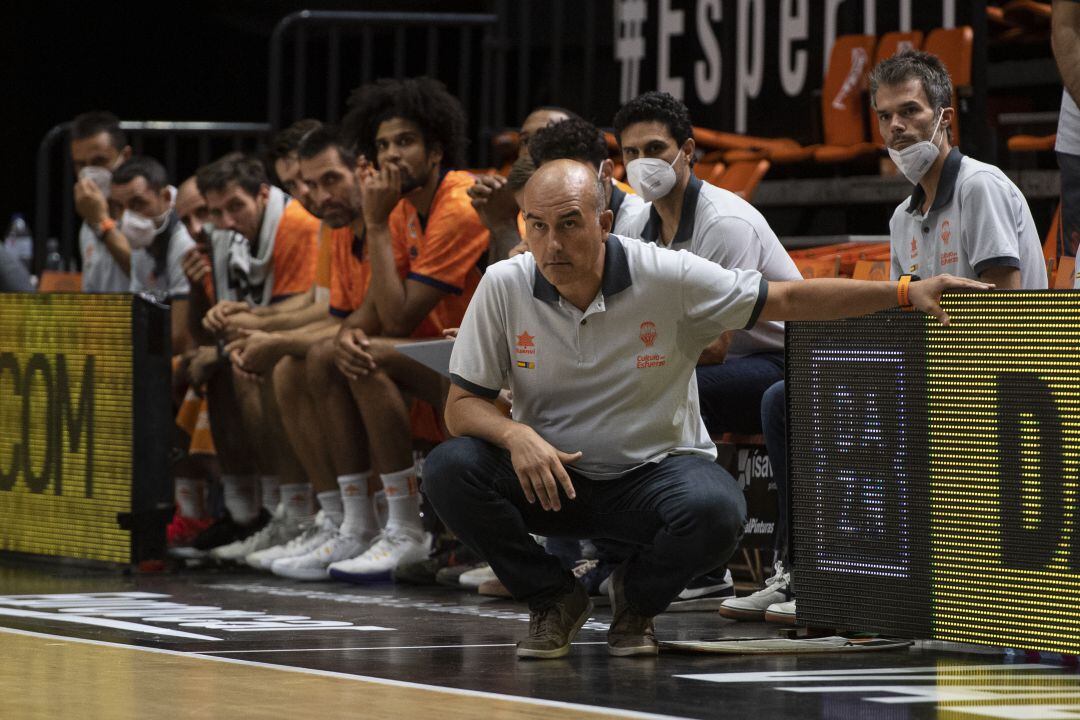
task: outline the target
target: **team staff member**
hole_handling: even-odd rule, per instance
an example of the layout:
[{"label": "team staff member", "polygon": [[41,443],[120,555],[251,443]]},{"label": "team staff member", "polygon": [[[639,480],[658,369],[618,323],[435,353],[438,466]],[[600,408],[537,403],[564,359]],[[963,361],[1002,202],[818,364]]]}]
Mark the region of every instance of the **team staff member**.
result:
[{"label": "team staff member", "polygon": [[[763,216],[741,197],[696,178],[691,168],[695,149],[690,116],[685,105],[665,92],[648,92],[621,108],[612,121],[622,150],[630,186],[650,204],[623,228],[625,234],[677,250],[683,249],[731,269],[757,270],[769,281],[799,280],[802,276]],[[702,354],[696,375],[702,413],[710,433],[759,433],[761,395],[771,384],[783,378],[784,328],[781,322],[764,322],[749,330],[739,330],[716,340]]]},{"label": "team staff member", "polygon": [[956,113],[951,106],[952,84],[947,71],[937,56],[918,51],[906,51],[880,63],[870,74],[870,96],[889,154],[905,177],[916,186],[910,198],[897,207],[890,221],[891,273],[893,280],[906,273],[928,277],[944,273],[992,282],[999,288],[1047,288],[1047,276],[1039,237],[1026,200],[1018,188],[998,168],[965,156],[952,146],[950,129]]},{"label": "team staff member", "polygon": [[[472,174],[452,168],[462,167],[466,125],[463,107],[440,82],[427,78],[401,80],[386,80],[360,87],[350,100],[350,111],[344,123],[359,152],[376,160],[377,167],[361,171],[362,204],[371,277],[367,292],[372,301],[381,338],[361,338],[346,325],[340,335],[338,368],[346,375],[362,418],[369,448],[387,498],[389,516],[385,530],[364,555],[329,566],[330,576],[355,583],[388,578],[398,565],[425,559],[430,549],[430,535],[422,531],[418,477],[412,453],[412,438],[420,430],[411,423],[406,393],[441,410],[447,389],[443,377],[393,349],[406,338],[441,337],[445,329],[458,327],[481,276],[477,265],[489,248],[489,234],[473,208],[467,191],[473,184]],[[409,264],[403,277],[398,267],[399,247],[405,246]],[[442,435],[436,426],[426,434]]]},{"label": "team staff member", "polygon": [[[1047,280],[1041,247],[1027,203],[1018,189],[999,169],[964,156],[950,142],[952,84],[947,71],[937,57],[924,52],[907,51],[882,62],[870,73],[871,101],[889,152],[900,170],[915,186],[912,196],[897,207],[890,222],[892,279],[911,273],[931,278],[944,272],[993,283],[997,288],[1047,288]],[[734,619],[795,623],[796,605],[790,559],[790,529],[786,527],[787,501],[785,390],[783,381],[768,390],[762,403],[762,421],[781,504],[777,529],[779,561],[774,576],[762,590],[745,597],[725,601],[719,614]]]},{"label": "team staff member", "polygon": [[132,247],[130,258],[130,292],[150,292],[170,305],[172,350],[175,355],[184,354],[190,342],[188,327],[189,284],[183,269],[183,257],[195,247],[195,243],[173,207],[177,190],[168,184],[165,168],[156,160],[148,157],[133,157],[122,164],[111,177],[110,200],[124,211],[121,223],[121,230]]},{"label": "team staff member", "polygon": [[[583,587],[528,535],[611,538],[642,546],[610,579],[613,619],[607,640],[612,655],[656,654],[652,621],[693,577],[726,561],[736,548],[745,518],[745,502],[736,483],[715,461],[715,449],[702,423],[690,381],[700,352],[721,333],[772,320],[822,320],[878,311],[904,302],[946,320],[938,301],[944,288],[987,288],[983,283],[944,276],[926,281],[890,283],[831,280],[769,283],[757,270],[729,270],[702,258],[611,235],[611,212],[604,209],[604,191],[591,167],[563,159],[540,167],[525,187],[528,252],[489,268],[465,317],[451,359],[452,386],[446,412],[447,427],[458,437],[437,447],[425,461],[425,491],[448,527],[487,560],[514,597],[530,603],[530,635],[517,646],[518,657],[549,658],[562,656],[593,608]],[[491,402],[507,383],[514,393],[513,420],[503,416]]]},{"label": "team staff member", "polygon": [[120,230],[116,218],[109,217],[107,204],[112,172],[131,156],[132,152],[117,116],[108,112],[88,112],[78,116],[72,121],[70,147],[73,167],[78,179],[74,188],[75,210],[82,220],[78,238],[82,261],[82,288],[84,292],[128,292],[129,286],[130,246]]}]

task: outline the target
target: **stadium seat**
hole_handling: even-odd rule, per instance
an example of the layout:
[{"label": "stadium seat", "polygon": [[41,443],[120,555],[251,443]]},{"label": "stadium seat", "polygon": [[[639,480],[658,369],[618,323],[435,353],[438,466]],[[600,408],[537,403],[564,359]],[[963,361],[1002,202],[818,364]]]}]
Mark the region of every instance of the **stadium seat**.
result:
[{"label": "stadium seat", "polygon": [[716,185],[737,195],[749,201],[758,185],[770,168],[770,161],[763,159],[734,162],[728,165]]},{"label": "stadium seat", "polygon": [[1012,152],[1039,152],[1052,151],[1056,142],[1056,133],[1043,136],[1037,136],[1022,134],[1009,137],[1007,143],[1008,149]]},{"label": "stadium seat", "polygon": [[695,163],[693,169],[695,175],[703,181],[717,186],[720,179],[724,174],[727,166],[721,161],[710,159],[716,155],[712,154],[704,157]]},{"label": "stadium seat", "polygon": [[802,275],[805,279],[816,278],[835,278],[840,276],[840,255],[834,254],[822,257],[804,258],[792,258]]},{"label": "stadium seat", "polygon": [[1059,260],[1054,276],[1053,289],[1071,289],[1074,287],[1075,263],[1075,258],[1070,256],[1061,256]]},{"label": "stadium seat", "polygon": [[867,140],[867,106],[865,92],[877,38],[869,35],[848,35],[838,37],[830,55],[829,64],[822,91],[822,115],[824,144],[813,149],[813,158],[816,163],[829,164],[848,162],[863,157],[877,155],[880,151],[876,144]]},{"label": "stadium seat", "polygon": [[857,280],[889,280],[890,276],[890,266],[888,260],[858,260],[855,265],[852,277]]},{"label": "stadium seat", "polygon": [[1035,0],[1011,0],[1001,7],[1003,19],[1010,24],[1021,27],[1028,31],[1047,31],[1050,27],[1052,9],[1050,2],[1039,2]]},{"label": "stadium seat", "polygon": [[1059,203],[1053,216],[1050,227],[1044,241],[1043,248],[1044,257],[1047,263],[1048,277],[1052,277],[1058,265],[1059,259],[1066,255],[1061,226],[1061,204]]},{"label": "stadium seat", "polygon": [[953,106],[957,111],[957,117],[952,126],[952,146],[960,146],[960,113],[963,109],[958,102],[958,98],[966,98],[971,96],[973,32],[969,25],[948,29],[940,28],[932,31],[927,38],[923,49],[939,57],[948,70],[953,82]]},{"label": "stadium seat", "polygon": [[81,272],[67,272],[47,270],[43,272],[38,285],[38,291],[45,293],[61,292],[68,293],[76,293],[82,291]]}]

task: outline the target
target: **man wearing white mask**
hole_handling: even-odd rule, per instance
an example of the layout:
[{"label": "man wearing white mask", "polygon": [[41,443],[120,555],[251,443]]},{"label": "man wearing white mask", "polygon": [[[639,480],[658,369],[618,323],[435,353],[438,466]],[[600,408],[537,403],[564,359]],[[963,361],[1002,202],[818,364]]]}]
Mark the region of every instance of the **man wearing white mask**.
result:
[{"label": "man wearing white mask", "polygon": [[74,188],[75,210],[83,221],[79,231],[79,244],[82,260],[82,288],[84,292],[126,292],[129,288],[130,247],[118,227],[117,220],[109,215],[108,200],[112,172],[132,155],[118,117],[110,112],[95,112],[82,113],[73,120],[70,133],[73,169],[78,178]]},{"label": "man wearing white mask", "polygon": [[[763,216],[751,205],[734,194],[696,178],[692,170],[695,147],[687,106],[667,93],[651,91],[631,101],[617,112],[613,123],[623,154],[629,185],[649,203],[619,227],[624,234],[676,250],[686,250],[730,269],[757,270],[768,281],[799,280],[802,276]],[[760,395],[775,381],[783,378],[783,323],[769,321],[753,328],[725,334],[704,350],[696,372],[703,418],[711,434],[727,432],[760,433]]]},{"label": "man wearing white mask", "polygon": [[[619,226],[623,234],[675,250],[686,250],[731,270],[755,270],[769,281],[801,280],[801,274],[762,215],[739,196],[698,179],[692,170],[695,147],[690,116],[685,105],[666,92],[649,92],[627,103],[612,120],[622,150],[629,184],[648,204]],[[700,412],[711,437],[727,432],[760,434],[760,401],[766,389],[784,377],[784,331],[782,321],[761,322],[754,327],[725,333],[708,346],[698,360],[695,376]],[[713,609],[733,594],[733,583],[722,567],[694,579],[675,601],[670,609]]]},{"label": "man wearing white mask", "polygon": [[1048,287],[1041,247],[1041,242],[1026,200],[1014,183],[999,168],[967,157],[951,145],[951,127],[955,119],[952,98],[952,82],[945,67],[935,55],[918,51],[906,51],[881,62],[870,75],[870,97],[888,152],[902,174],[915,185],[912,196],[897,207],[890,221],[892,279],[907,275],[929,277],[945,273],[992,283],[999,289]]},{"label": "man wearing white mask", "polygon": [[110,201],[123,211],[118,228],[130,245],[130,291],[151,293],[171,306],[172,349],[175,355],[184,352],[188,345],[188,305],[189,283],[182,269],[182,258],[196,244],[174,210],[176,188],[168,184],[165,168],[158,161],[148,157],[133,157],[122,164],[111,177]]}]

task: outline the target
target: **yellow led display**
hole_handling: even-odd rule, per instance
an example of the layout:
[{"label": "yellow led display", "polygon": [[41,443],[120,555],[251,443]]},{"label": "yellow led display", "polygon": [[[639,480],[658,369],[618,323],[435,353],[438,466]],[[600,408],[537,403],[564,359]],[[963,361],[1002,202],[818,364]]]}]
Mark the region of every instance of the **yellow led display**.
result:
[{"label": "yellow led display", "polygon": [[131,559],[131,534],[117,526],[117,513],[131,511],[132,459],[132,297],[127,295],[0,295],[0,550],[126,563]]},{"label": "yellow led display", "polygon": [[947,328],[929,321],[926,340],[926,390],[928,407],[932,529],[933,634],[936,638],[1068,653],[1080,652],[1080,336],[1080,295],[1071,292],[1003,293],[953,294],[943,304],[953,320]]}]

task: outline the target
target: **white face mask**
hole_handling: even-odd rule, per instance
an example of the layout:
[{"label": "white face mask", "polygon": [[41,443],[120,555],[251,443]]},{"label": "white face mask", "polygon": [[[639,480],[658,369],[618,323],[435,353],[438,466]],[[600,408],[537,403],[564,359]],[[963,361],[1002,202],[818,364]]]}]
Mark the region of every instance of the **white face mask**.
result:
[{"label": "white face mask", "polygon": [[901,150],[888,149],[889,156],[904,176],[913,184],[917,185],[936,160],[940,152],[938,147],[933,141],[937,134],[943,115],[943,108],[929,139],[915,143]]},{"label": "white face mask", "polygon": [[155,218],[151,218],[131,210],[125,210],[121,218],[119,225],[120,232],[127,238],[132,249],[140,249],[148,247],[152,244],[155,237],[165,226],[168,220],[170,209]]},{"label": "white face mask", "polygon": [[642,197],[646,202],[652,202],[669,194],[677,182],[677,178],[674,166],[682,152],[680,151],[674,160],[669,164],[658,158],[637,158],[626,165],[627,180],[636,193]]},{"label": "white face mask", "polygon": [[78,179],[90,179],[99,189],[105,198],[110,197],[110,189],[112,173],[109,169],[97,166],[86,166],[78,173]]}]

